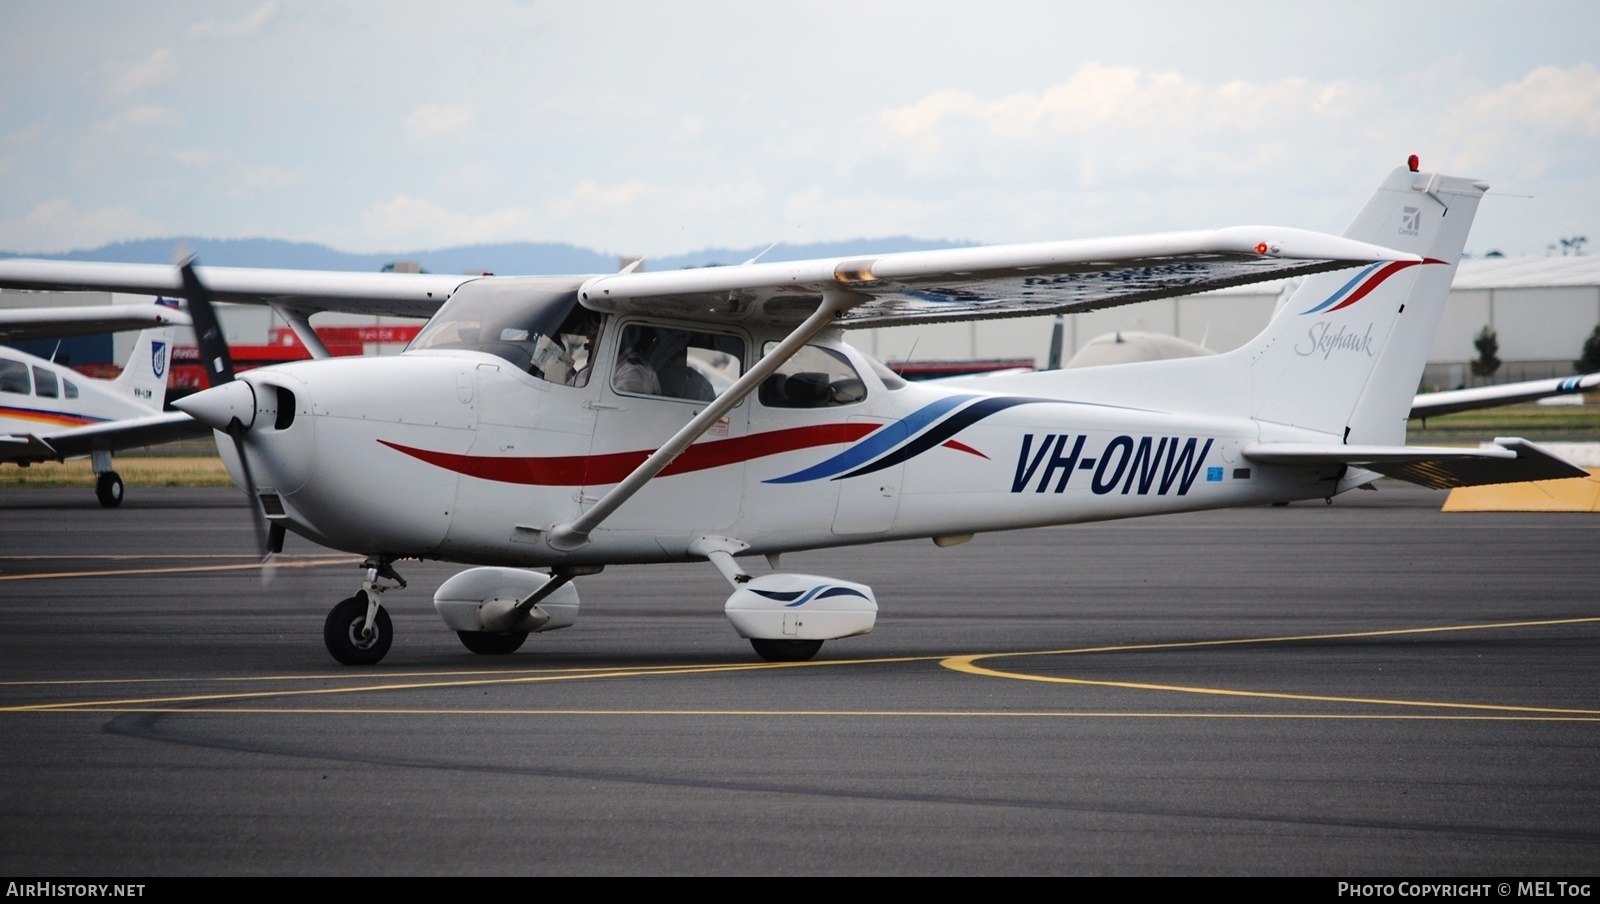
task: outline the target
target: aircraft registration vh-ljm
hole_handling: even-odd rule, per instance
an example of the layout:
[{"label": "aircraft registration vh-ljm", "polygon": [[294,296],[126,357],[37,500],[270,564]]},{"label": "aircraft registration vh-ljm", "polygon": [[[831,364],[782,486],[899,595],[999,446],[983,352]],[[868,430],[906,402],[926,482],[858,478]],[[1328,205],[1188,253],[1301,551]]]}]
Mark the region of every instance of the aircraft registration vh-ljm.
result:
[{"label": "aircraft registration vh-ljm", "polygon": [[[982,532],[1329,497],[1388,475],[1437,488],[1584,475],[1584,471],[1518,438],[1470,449],[1405,446],[1406,417],[1477,205],[1486,184],[1418,171],[1414,161],[1389,175],[1343,237],[1266,227],[600,276],[506,277],[329,273],[25,261],[0,261],[0,285],[187,295],[213,385],[179,406],[218,432],[219,449],[265,521],[264,551],[279,551],[286,530],[366,558],[359,591],[333,608],[323,632],[329,651],[343,664],[378,663],[393,641],[380,593],[403,585],[395,561],[430,558],[470,564],[434,593],[436,611],[474,653],[511,653],[531,634],[573,625],[580,603],[572,580],[616,564],[709,560],[733,587],[724,612],[764,659],[810,659],[825,641],[870,632],[878,606],[869,586],[832,577],[776,572],[783,552],[917,537],[948,547]],[[841,328],[1082,311],[1290,275],[1307,278],[1257,339],[1226,355],[911,385],[843,341]],[[210,299],[272,304],[318,354],[307,318],[321,309],[432,317],[404,354],[383,358],[327,358],[255,369],[235,379],[209,315]],[[740,561],[765,555],[774,572],[752,577]]]}]

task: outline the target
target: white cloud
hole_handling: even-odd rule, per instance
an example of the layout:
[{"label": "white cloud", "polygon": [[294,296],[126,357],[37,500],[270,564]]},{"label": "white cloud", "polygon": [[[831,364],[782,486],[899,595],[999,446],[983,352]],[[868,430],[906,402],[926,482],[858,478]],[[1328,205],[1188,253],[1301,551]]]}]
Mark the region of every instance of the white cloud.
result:
[{"label": "white cloud", "polygon": [[229,193],[235,197],[248,197],[272,193],[296,184],[299,180],[298,174],[293,170],[271,165],[266,165],[243,170],[231,178],[229,185]]},{"label": "white cloud", "polygon": [[1568,69],[1546,66],[1534,70],[1521,80],[1471,97],[1457,107],[1455,116],[1507,125],[1516,125],[1554,132],[1580,132],[1592,135],[1600,133],[1600,71],[1590,64],[1584,63]]},{"label": "white cloud", "polygon": [[153,105],[140,105],[124,110],[97,124],[94,129],[103,134],[115,134],[135,130],[154,127],[174,126],[183,123],[183,117],[173,110]]},{"label": "white cloud", "polygon": [[513,207],[482,214],[467,214],[449,210],[425,199],[400,195],[362,212],[355,228],[334,227],[321,230],[312,238],[346,250],[380,250],[389,251],[439,248],[473,243],[509,241],[527,237],[533,220],[528,210]]},{"label": "white cloud", "polygon": [[133,236],[159,235],[163,230],[159,224],[127,207],[109,207],[85,211],[78,210],[70,201],[55,199],[38,205],[22,220],[0,220],[0,248],[26,253],[48,253],[91,248]]},{"label": "white cloud", "polygon": [[546,206],[550,212],[562,216],[594,213],[601,209],[616,209],[639,203],[650,190],[644,183],[636,181],[610,186],[603,186],[591,180],[582,180],[563,195],[548,202]]},{"label": "white cloud", "polygon": [[191,148],[174,152],[173,156],[179,163],[189,167],[202,167],[211,165],[223,159],[226,155],[220,152],[204,148]]},{"label": "white cloud", "polygon": [[172,79],[178,72],[177,59],[170,50],[163,48],[155,51],[146,59],[130,69],[114,74],[108,88],[111,97],[126,98]]},{"label": "white cloud", "polygon": [[475,160],[439,176],[439,182],[442,187],[454,191],[481,193],[497,189],[503,186],[505,180],[499,170],[490,164]]},{"label": "white cloud", "polygon": [[418,108],[405,119],[403,126],[407,138],[413,140],[421,140],[449,135],[460,131],[471,125],[475,118],[474,112],[469,108],[445,105],[430,105]]},{"label": "white cloud", "polygon": [[1525,193],[1531,180],[1559,173],[1562,181],[1570,183],[1575,174],[1592,172],[1597,148],[1595,139],[1600,133],[1600,71],[1586,62],[1567,69],[1540,66],[1523,78],[1468,97],[1452,106],[1439,129],[1456,149],[1452,165],[1491,177],[1491,181]]},{"label": "white cloud", "polygon": [[44,136],[44,128],[36,123],[22,129],[5,134],[0,140],[5,145],[15,147],[33,144]]},{"label": "white cloud", "polygon": [[269,2],[258,7],[245,18],[232,22],[218,22],[214,20],[207,20],[193,24],[186,31],[186,37],[192,40],[231,39],[255,33],[274,16],[277,10],[277,3]]},{"label": "white cloud", "polygon": [[1259,150],[1298,128],[1303,135],[1338,128],[1355,114],[1351,85],[1338,81],[1319,83],[1303,78],[1227,82],[1213,87],[1179,73],[1086,63],[1067,80],[1040,90],[987,99],[970,92],[939,91],[906,106],[878,112],[876,147],[902,159],[913,177],[969,179],[975,174],[1002,180],[1070,177],[1083,187],[1152,170],[1163,174],[1253,168],[1259,163]]}]

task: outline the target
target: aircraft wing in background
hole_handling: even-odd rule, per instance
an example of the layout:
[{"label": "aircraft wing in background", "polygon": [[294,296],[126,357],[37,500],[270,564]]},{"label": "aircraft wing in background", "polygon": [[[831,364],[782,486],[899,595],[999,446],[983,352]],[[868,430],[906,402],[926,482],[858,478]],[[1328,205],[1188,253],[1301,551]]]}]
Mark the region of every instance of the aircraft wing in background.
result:
[{"label": "aircraft wing in background", "polygon": [[1409,416],[1413,419],[1423,419],[1453,413],[1532,401],[1554,396],[1585,392],[1600,386],[1600,372],[1577,376],[1544,379],[1514,383],[1420,394],[1416,396]]},{"label": "aircraft wing in background", "polygon": [[89,455],[96,451],[112,452],[210,435],[211,431],[183,412],[166,412],[139,418],[117,420],[57,430],[0,435],[0,462],[18,464],[72,459]]},{"label": "aircraft wing in background", "polygon": [[101,334],[166,326],[187,326],[190,322],[188,316],[176,308],[160,304],[116,304],[85,306],[49,306],[18,308],[0,308],[0,343]]},{"label": "aircraft wing in background", "polygon": [[[307,312],[330,311],[363,314],[430,317],[460,284],[478,277],[423,274],[364,273],[318,271],[195,267],[216,301],[249,304],[280,304]],[[19,289],[101,291],[143,295],[182,297],[183,287],[177,268],[163,265],[5,259],[0,261],[0,286]]]}]

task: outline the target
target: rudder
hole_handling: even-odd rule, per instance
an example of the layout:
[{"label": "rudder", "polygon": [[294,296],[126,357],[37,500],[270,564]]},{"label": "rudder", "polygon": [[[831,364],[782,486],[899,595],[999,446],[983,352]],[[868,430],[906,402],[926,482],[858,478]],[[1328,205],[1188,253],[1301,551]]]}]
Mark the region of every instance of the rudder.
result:
[{"label": "rudder", "polygon": [[1417,172],[1405,167],[1393,171],[1343,235],[1422,256],[1423,262],[1374,263],[1352,276],[1349,270],[1308,276],[1261,335],[1235,353],[1250,361],[1251,415],[1258,420],[1314,430],[1350,444],[1398,445],[1404,442],[1406,421],[1478,203],[1488,186],[1475,180]]},{"label": "rudder", "polygon": [[120,395],[133,399],[137,404],[160,411],[165,405],[175,329],[169,327],[144,330],[138,334],[131,354],[122,372],[111,384],[112,390]]}]

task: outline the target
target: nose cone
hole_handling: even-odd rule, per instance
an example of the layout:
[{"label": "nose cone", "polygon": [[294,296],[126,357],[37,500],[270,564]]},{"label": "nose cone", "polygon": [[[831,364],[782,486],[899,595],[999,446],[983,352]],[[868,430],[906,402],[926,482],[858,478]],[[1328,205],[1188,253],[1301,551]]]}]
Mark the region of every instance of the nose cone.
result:
[{"label": "nose cone", "polygon": [[216,430],[227,431],[231,423],[236,420],[246,430],[253,425],[257,409],[255,391],[247,381],[235,380],[191,395],[172,403],[174,407],[189,414],[202,424]]}]

